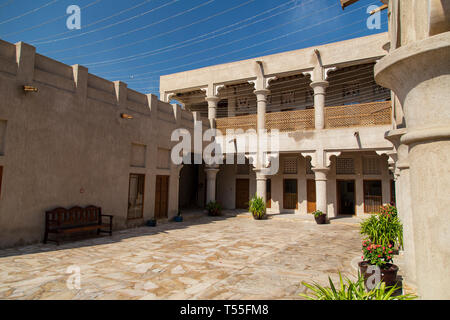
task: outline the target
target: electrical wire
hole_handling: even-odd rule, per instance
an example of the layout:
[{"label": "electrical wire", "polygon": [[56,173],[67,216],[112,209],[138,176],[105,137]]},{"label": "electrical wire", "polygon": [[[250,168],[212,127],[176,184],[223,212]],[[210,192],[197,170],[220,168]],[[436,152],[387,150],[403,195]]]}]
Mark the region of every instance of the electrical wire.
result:
[{"label": "electrical wire", "polygon": [[33,9],[15,17],[10,18],[1,22],[0,21],[0,25],[16,20],[21,18],[25,16],[38,11],[39,10],[49,6],[59,1],[60,0],[53,0],[45,4],[40,7]]},{"label": "electrical wire", "polygon": [[[7,34],[1,36],[4,37],[5,37],[14,35],[28,31],[33,30],[58,20],[65,18],[68,15],[62,15],[57,17],[46,21],[37,25],[23,29],[19,31],[14,32]],[[96,0],[83,7],[79,8],[82,10],[86,9],[104,0]]]}]

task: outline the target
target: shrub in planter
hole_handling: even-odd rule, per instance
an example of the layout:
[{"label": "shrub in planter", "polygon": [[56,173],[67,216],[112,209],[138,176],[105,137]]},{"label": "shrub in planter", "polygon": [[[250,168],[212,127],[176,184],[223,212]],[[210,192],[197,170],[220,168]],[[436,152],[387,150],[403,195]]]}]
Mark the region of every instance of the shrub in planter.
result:
[{"label": "shrub in planter", "polygon": [[266,218],[266,207],[265,202],[262,197],[258,197],[255,193],[255,196],[250,200],[249,205],[249,210],[252,214],[254,218],[254,219],[259,220]]},{"label": "shrub in planter", "polygon": [[208,215],[213,216],[219,216],[221,213],[222,208],[220,204],[218,202],[214,201],[210,201],[206,206],[206,210],[208,211]]},{"label": "shrub in planter", "polygon": [[398,217],[396,207],[389,205],[381,207],[380,212],[363,221],[360,225],[361,229],[361,234],[365,235],[368,241],[385,246],[391,245],[401,247],[403,246],[403,227]]},{"label": "shrub in planter", "polygon": [[312,213],[314,216],[315,220],[317,224],[325,224],[326,222],[326,214],[319,210],[317,210]]},{"label": "shrub in planter", "polygon": [[[364,276],[366,288],[373,289],[373,286],[377,285],[376,280],[386,283],[386,286],[394,286],[398,282],[396,282],[398,267],[392,263],[393,261],[393,248],[392,244],[385,245],[372,243],[369,241],[365,240],[362,246],[363,254],[362,259],[364,260],[358,264],[362,275]],[[369,281],[375,280],[375,283],[368,284]],[[376,272],[379,272],[377,280],[377,276]]]}]

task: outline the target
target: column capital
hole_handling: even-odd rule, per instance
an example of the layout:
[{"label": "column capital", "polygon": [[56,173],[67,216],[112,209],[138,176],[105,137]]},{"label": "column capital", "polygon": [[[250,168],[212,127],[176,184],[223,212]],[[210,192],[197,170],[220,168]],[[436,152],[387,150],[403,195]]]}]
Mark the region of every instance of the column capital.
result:
[{"label": "column capital", "polygon": [[270,90],[266,89],[261,89],[259,90],[254,90],[254,94],[258,96],[259,95],[266,97],[270,94]]},{"label": "column capital", "polygon": [[315,180],[318,181],[326,181],[327,179],[326,175],[330,170],[330,168],[326,167],[315,167],[317,168],[312,168],[312,170],[315,174]]},{"label": "column capital", "polygon": [[320,81],[315,81],[311,82],[310,86],[314,89],[319,88],[325,89],[329,86],[329,82],[325,80],[318,80]]},{"label": "column capital", "polygon": [[206,98],[205,96],[205,100],[208,102],[216,103],[221,100],[220,99],[218,96],[207,96]]}]

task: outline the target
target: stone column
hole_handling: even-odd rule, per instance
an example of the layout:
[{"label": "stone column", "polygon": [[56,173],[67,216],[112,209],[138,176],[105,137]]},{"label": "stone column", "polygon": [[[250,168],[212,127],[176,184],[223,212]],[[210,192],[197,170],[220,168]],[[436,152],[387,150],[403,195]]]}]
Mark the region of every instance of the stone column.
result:
[{"label": "stone column", "polygon": [[267,176],[263,174],[259,171],[255,170],[256,172],[256,186],[257,190],[256,192],[258,196],[263,198],[265,204],[267,196],[266,193]]},{"label": "stone column", "polygon": [[405,265],[405,282],[410,286],[416,286],[416,264],[415,260],[414,231],[411,203],[410,188],[410,179],[408,157],[408,146],[400,143],[402,137],[407,131],[403,128],[389,131],[386,135],[386,139],[392,143],[397,151],[397,159],[395,166],[397,175],[396,176],[396,205],[399,217],[403,225],[403,242],[404,244],[403,253]]},{"label": "stone column", "polygon": [[447,193],[450,188],[450,120],[450,65],[450,31],[420,40],[412,41],[392,51],[375,65],[375,78],[377,83],[394,91],[403,106],[407,133],[401,137],[401,143],[409,146],[408,160],[409,166],[410,194],[416,267],[416,276],[419,295],[424,299],[450,299],[450,277],[448,277],[448,265],[450,253],[450,198]]},{"label": "stone column", "polygon": [[210,127],[213,128],[215,128],[215,122],[217,111],[217,105],[220,98],[216,96],[209,96],[204,99],[208,102],[208,118],[210,123]]},{"label": "stone column", "polygon": [[207,177],[206,203],[208,203],[212,201],[216,201],[216,177],[219,170],[217,166],[206,166],[205,170]]},{"label": "stone column", "polygon": [[323,213],[327,214],[327,174],[330,168],[324,167],[318,167],[311,170],[313,170],[315,174],[316,192],[316,210],[322,211]]},{"label": "stone column", "polygon": [[265,202],[266,196],[266,177],[261,173],[261,169],[264,168],[264,157],[263,140],[263,136],[265,133],[265,117],[267,101],[267,95],[271,92],[265,88],[261,90],[255,90],[254,92],[257,98],[257,155],[256,166],[257,192],[257,197],[262,197]]},{"label": "stone column", "polygon": [[314,100],[315,122],[315,129],[324,129],[325,125],[325,95],[326,89],[329,85],[328,81],[325,81],[313,81],[310,85],[314,91]]}]

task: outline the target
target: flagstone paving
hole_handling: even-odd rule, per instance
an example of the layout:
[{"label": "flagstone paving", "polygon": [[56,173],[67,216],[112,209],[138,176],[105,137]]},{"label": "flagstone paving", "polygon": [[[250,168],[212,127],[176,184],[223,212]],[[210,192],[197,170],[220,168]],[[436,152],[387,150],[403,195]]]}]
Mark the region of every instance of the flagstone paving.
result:
[{"label": "flagstone paving", "polygon": [[[0,250],[0,299],[300,299],[298,294],[305,291],[301,281],[317,282],[327,286],[329,274],[336,281],[340,270],[346,276],[353,277],[355,272],[351,266],[351,260],[360,255],[360,239],[358,225],[350,223],[318,225],[311,221],[286,217],[257,221],[246,215],[216,217],[205,217],[180,223],[170,223],[115,232],[112,237],[102,237],[63,244],[59,246],[39,244],[18,248]],[[67,272],[69,267],[80,269],[80,288],[69,289],[66,281],[74,279],[73,274]]]}]

